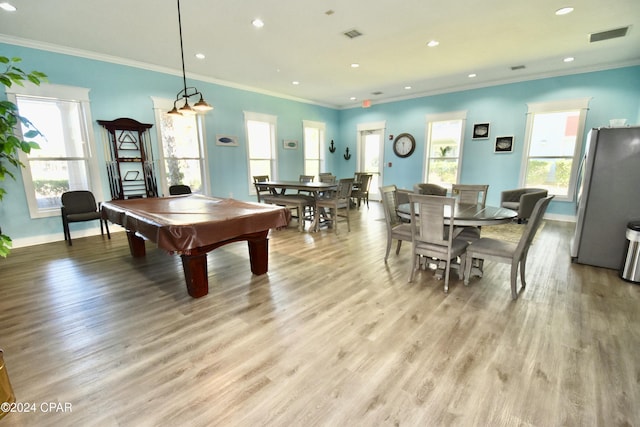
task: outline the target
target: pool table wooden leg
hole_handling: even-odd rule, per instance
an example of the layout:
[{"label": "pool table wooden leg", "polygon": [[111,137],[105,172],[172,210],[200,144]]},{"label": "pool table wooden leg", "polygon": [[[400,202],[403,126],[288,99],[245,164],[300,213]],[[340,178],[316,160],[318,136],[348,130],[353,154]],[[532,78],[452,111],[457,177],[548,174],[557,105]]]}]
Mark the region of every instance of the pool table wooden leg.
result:
[{"label": "pool table wooden leg", "polygon": [[184,273],[188,294],[194,298],[199,298],[208,294],[208,283],[207,260],[207,253],[191,255],[181,255]]},{"label": "pool table wooden leg", "polygon": [[145,242],[143,238],[139,236],[134,232],[128,230],[126,231],[131,255],[134,257],[144,257],[146,253],[145,250]]},{"label": "pool table wooden leg", "polygon": [[267,273],[268,269],[268,239],[267,237],[268,229],[267,232],[261,233],[260,232],[258,236],[247,239],[249,252],[251,268],[252,273],[256,275],[261,275]]}]

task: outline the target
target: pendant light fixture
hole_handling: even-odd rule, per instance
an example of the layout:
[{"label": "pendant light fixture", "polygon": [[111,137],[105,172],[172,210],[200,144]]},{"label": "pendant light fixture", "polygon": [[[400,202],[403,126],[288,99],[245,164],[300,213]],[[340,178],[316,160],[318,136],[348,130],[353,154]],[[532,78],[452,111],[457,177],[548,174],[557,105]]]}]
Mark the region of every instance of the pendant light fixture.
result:
[{"label": "pendant light fixture", "polygon": [[[180,5],[180,0],[177,0],[178,16],[179,30],[183,83],[183,89],[179,91],[174,102],[173,108],[167,113],[173,115],[180,115],[187,114],[206,113],[214,108],[204,100],[202,93],[198,91],[196,87],[187,87],[186,80],[182,31]],[[189,105],[188,99],[198,95],[201,97],[193,106]],[[184,105],[178,109],[177,104],[180,100],[184,100]]]}]

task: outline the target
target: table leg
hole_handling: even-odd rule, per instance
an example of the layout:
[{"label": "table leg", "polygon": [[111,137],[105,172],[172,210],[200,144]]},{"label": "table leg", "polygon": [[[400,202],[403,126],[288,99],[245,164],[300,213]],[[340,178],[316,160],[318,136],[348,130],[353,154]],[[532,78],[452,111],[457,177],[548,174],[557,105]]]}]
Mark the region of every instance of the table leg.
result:
[{"label": "table leg", "polygon": [[145,242],[143,238],[135,234],[136,233],[128,230],[126,231],[131,255],[134,257],[144,257],[146,253],[145,250]]},{"label": "table leg", "polygon": [[191,255],[181,255],[183,268],[188,294],[194,298],[199,298],[208,294],[208,282],[207,259],[207,253]]},{"label": "table leg", "polygon": [[248,245],[251,269],[252,273],[256,275],[261,275],[267,273],[268,269],[268,237],[267,239],[268,229],[267,232],[262,233],[258,236],[253,238],[247,239]]}]

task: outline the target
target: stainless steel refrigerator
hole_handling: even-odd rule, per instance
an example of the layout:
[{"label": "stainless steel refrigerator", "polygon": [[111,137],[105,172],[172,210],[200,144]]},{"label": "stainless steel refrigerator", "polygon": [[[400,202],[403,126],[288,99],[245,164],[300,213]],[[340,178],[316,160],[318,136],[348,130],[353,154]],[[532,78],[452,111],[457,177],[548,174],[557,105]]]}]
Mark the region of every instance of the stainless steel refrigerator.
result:
[{"label": "stainless steel refrigerator", "polygon": [[592,129],[587,136],[585,151],[579,170],[577,200],[577,217],[575,233],[571,243],[571,257],[574,262],[613,269],[619,269],[622,265],[626,244],[625,234],[627,225],[631,220],[640,220],[640,127],[624,127],[622,128],[604,128]]}]

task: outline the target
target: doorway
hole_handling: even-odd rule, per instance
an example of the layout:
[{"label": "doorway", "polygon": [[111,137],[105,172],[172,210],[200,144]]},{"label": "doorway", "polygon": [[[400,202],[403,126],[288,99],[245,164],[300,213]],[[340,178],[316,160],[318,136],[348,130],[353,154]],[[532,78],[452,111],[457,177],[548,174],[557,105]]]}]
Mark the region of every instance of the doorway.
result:
[{"label": "doorway", "polygon": [[372,173],[372,178],[369,190],[369,200],[380,200],[379,187],[382,181],[382,168],[383,164],[382,160],[383,152],[384,128],[384,123],[381,124],[370,124],[376,126],[366,126],[368,125],[359,126],[358,139],[358,155],[356,172],[361,172]]}]

